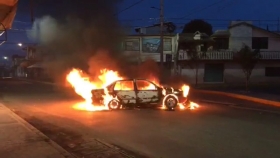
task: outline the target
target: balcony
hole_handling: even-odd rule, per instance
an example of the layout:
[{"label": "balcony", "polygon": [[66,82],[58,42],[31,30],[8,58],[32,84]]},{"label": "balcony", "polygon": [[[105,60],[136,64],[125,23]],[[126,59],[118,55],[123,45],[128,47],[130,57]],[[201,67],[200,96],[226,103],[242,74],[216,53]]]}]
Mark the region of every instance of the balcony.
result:
[{"label": "balcony", "polygon": [[262,58],[262,59],[269,60],[280,60],[280,51],[274,51],[264,52],[265,51],[261,52]]},{"label": "balcony", "polygon": [[[126,58],[128,60],[133,61],[135,62],[136,61],[138,62],[143,61],[141,62],[145,61],[149,59],[151,59],[157,62],[160,62],[160,53],[147,53],[133,52],[127,53],[127,52],[123,54]],[[166,62],[166,56],[167,54],[171,54],[174,55],[171,53],[164,53],[163,56],[163,61]]]},{"label": "balcony", "polygon": [[[208,51],[204,57],[203,56],[202,60],[233,60],[233,56],[234,52],[232,51]],[[280,60],[280,51],[263,51],[261,53],[263,61],[264,60]],[[184,51],[180,51],[178,60],[190,60],[190,56]]]}]

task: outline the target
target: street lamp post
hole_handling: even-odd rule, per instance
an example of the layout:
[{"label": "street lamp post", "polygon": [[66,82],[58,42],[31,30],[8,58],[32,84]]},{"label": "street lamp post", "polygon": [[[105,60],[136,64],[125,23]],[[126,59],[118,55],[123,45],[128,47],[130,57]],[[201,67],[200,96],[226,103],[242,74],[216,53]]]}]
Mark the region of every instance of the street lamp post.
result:
[{"label": "street lamp post", "polygon": [[153,9],[161,10],[160,11],[160,44],[159,48],[160,58],[160,70],[163,71],[164,66],[163,62],[164,64],[163,60],[164,50],[164,32],[163,34],[164,30],[164,0],[160,0],[160,8],[154,7],[150,7]]},{"label": "street lamp post", "polygon": [[164,22],[164,10],[163,12],[164,4],[164,0],[160,0],[160,68],[162,72],[163,70],[163,60],[164,44],[163,32]]}]

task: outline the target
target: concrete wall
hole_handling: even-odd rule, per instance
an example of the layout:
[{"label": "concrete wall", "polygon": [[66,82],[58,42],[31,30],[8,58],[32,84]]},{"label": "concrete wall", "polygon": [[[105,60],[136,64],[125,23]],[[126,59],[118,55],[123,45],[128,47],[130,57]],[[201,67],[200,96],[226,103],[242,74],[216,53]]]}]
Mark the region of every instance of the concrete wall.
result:
[{"label": "concrete wall", "polygon": [[251,47],[252,43],[252,37],[253,31],[251,27],[244,25],[240,25],[229,29],[229,31],[231,35],[229,39],[229,50],[236,51],[243,47],[243,43]]},{"label": "concrete wall", "polygon": [[229,31],[231,35],[229,39],[229,49],[234,51],[238,50],[242,47],[243,43],[249,46],[250,48],[252,45],[252,37],[268,37],[269,39],[268,49],[263,49],[260,51],[280,51],[280,37],[264,30],[259,29],[250,27],[251,26],[244,25],[240,25],[229,29]]},{"label": "concrete wall", "polygon": [[[160,36],[129,36],[128,35],[127,40],[132,39],[138,39],[139,41],[140,46],[140,50],[138,51],[125,51],[124,49],[124,54],[131,57],[131,58],[138,57],[136,58],[141,58],[142,61],[146,60],[147,58],[151,58],[157,61],[160,61],[160,53],[148,53],[143,51],[142,46],[142,38],[160,38]],[[178,45],[177,42],[177,36],[166,36],[163,38],[171,38],[172,42],[172,50],[170,51],[164,51],[164,54],[174,54],[177,50]],[[165,60],[165,55],[164,56],[164,62]]]},{"label": "concrete wall", "polygon": [[[275,62],[271,62],[269,63],[258,63],[252,73],[250,80],[251,83],[265,83],[265,82],[269,83],[276,82],[280,83],[280,77],[266,77],[265,74],[265,67],[280,67],[280,63]],[[224,64],[225,71],[224,69],[224,82],[225,84],[236,83],[244,83],[245,81],[245,76],[240,66],[236,63],[231,62],[231,63],[228,62]],[[195,84],[195,70],[187,66],[185,66],[180,70],[181,74],[186,80],[189,83]],[[202,64],[199,64],[198,75],[198,83],[204,83],[203,79],[204,77],[204,63],[200,63]]]},{"label": "concrete wall", "polygon": [[[272,62],[268,63],[259,63],[257,64],[252,72],[250,79],[250,81],[255,83],[270,82],[280,82],[280,77],[266,77],[265,74],[265,67],[280,67],[280,63],[275,62]],[[224,79],[225,83],[240,83],[245,82],[245,76],[240,66],[236,63],[227,63],[225,64]]]},{"label": "concrete wall", "polygon": [[263,49],[260,51],[280,51],[280,36],[275,35],[271,33],[267,32],[264,30],[262,30],[254,28],[252,31],[252,36],[255,37],[267,37],[269,38],[268,45],[268,49]]},{"label": "concrete wall", "polygon": [[[188,83],[194,84],[196,79],[195,77],[196,75],[196,70],[192,68],[189,67],[189,66],[185,66],[180,69],[180,73]],[[203,83],[204,73],[204,63],[200,63],[198,66],[198,83]]]}]

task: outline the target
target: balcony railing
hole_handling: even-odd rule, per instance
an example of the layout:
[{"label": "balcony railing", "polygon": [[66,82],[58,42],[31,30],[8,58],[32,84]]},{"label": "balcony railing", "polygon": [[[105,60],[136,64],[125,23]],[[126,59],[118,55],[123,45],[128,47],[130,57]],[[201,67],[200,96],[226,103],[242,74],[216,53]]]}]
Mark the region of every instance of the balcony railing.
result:
[{"label": "balcony railing", "polygon": [[[206,60],[233,60],[233,58],[234,52],[230,51],[210,51],[208,52],[204,55],[203,54],[201,59]],[[280,60],[280,51],[263,51],[261,53],[263,61],[264,60]],[[187,54],[189,53],[183,52],[179,52],[179,60],[189,60],[192,58]],[[200,54],[202,54],[201,51]]]},{"label": "balcony railing", "polygon": [[[205,60],[233,60],[234,51],[209,51],[200,59]],[[149,58],[150,58],[156,61],[160,61],[160,54],[158,53],[154,53],[148,54],[150,53],[131,52],[126,52],[125,55],[130,58],[134,60],[137,58],[137,60],[141,60],[143,61],[148,59]],[[280,51],[263,51],[261,52],[262,58],[262,60],[280,60]],[[191,59],[189,55],[184,51],[180,51],[178,55],[178,60],[189,60]],[[168,54],[166,53],[165,52],[163,57],[165,62],[165,54]]]},{"label": "balcony railing", "polygon": [[280,60],[280,51],[270,51],[268,52],[261,52],[262,58],[262,59],[271,60]]}]

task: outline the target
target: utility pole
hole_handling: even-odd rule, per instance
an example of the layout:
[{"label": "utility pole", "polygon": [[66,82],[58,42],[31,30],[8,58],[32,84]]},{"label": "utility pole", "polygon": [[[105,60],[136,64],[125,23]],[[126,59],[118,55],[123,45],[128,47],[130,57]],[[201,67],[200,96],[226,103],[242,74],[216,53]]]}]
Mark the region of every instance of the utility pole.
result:
[{"label": "utility pole", "polygon": [[34,7],[33,0],[30,0],[30,12],[31,22],[33,25],[34,19]]},{"label": "utility pole", "polygon": [[160,0],[160,50],[159,48],[160,52],[160,69],[162,72],[164,67],[163,62],[163,57],[164,53],[163,55],[164,49],[164,39],[163,35],[164,21],[164,0]]},{"label": "utility pole", "polygon": [[279,34],[279,18],[278,16],[277,25],[277,31]]}]

